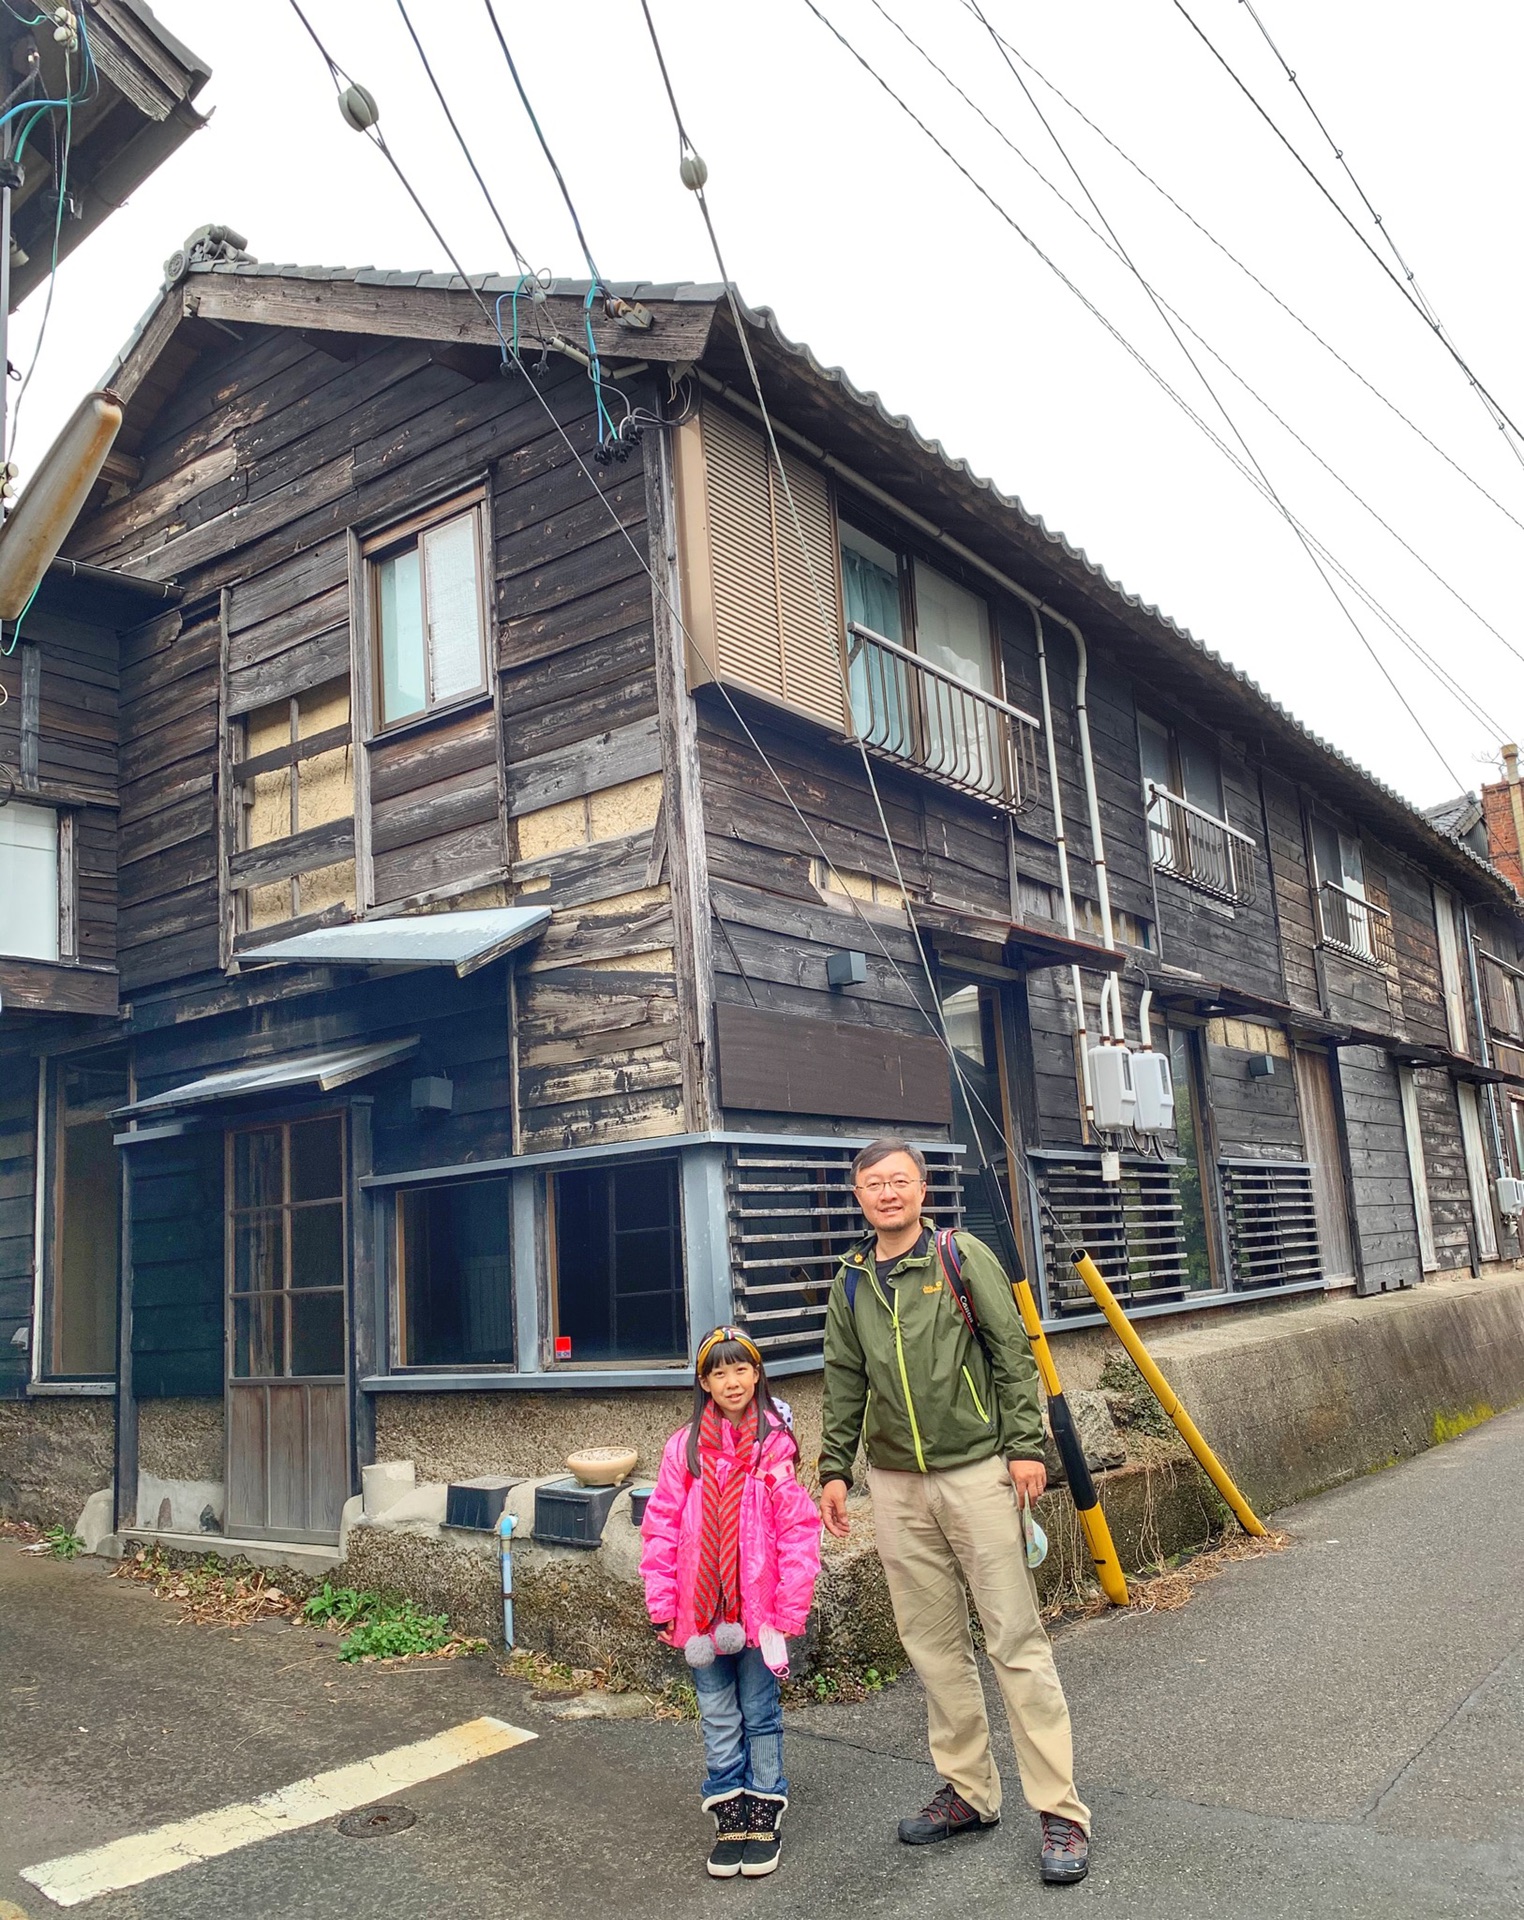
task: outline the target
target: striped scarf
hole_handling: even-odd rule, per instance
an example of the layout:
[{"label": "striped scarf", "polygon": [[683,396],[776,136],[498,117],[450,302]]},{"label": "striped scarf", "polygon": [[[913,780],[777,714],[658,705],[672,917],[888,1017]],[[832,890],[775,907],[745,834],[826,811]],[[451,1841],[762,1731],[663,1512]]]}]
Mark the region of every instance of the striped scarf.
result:
[{"label": "striped scarf", "polygon": [[747,1478],[755,1467],[758,1450],[758,1411],[755,1398],[735,1426],[735,1452],[722,1487],[716,1468],[724,1453],[723,1436],[724,1417],[712,1401],[703,1410],[699,1432],[702,1513],[699,1559],[695,1583],[694,1606],[697,1631],[707,1633],[718,1620],[740,1620],[740,1511]]}]

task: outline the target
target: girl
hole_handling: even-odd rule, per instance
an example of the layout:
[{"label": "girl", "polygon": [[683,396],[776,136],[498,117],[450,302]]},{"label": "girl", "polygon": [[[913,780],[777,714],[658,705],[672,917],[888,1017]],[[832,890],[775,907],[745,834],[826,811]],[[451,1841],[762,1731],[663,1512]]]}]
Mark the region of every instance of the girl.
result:
[{"label": "girl", "polygon": [[804,1632],[819,1568],[820,1515],[794,1474],[798,1453],[785,1407],[771,1396],[758,1347],[734,1327],[712,1331],[698,1348],[693,1416],[669,1438],[643,1521],[642,1572],[650,1617],[663,1643],[682,1647],[694,1674],[707,1762],[701,1807],[714,1814],[717,1836],[707,1864],[713,1878],[761,1877],[775,1871],[781,1848],[779,1829],[789,1799],[782,1764],[782,1722],[778,1678],[788,1672],[784,1637]]}]

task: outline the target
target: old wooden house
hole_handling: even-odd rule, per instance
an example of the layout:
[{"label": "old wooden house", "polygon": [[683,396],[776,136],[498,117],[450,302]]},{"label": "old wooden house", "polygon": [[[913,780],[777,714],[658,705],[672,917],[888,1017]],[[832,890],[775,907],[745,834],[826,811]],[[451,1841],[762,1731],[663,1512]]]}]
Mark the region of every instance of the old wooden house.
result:
[{"label": "old wooden house", "polygon": [[[113,1482],[121,1522],[245,1538],[332,1540],[364,1462],[404,1454],[444,1475],[548,1468],[592,1425],[656,1433],[680,1406],[697,1338],[723,1318],[748,1325],[809,1416],[827,1282],[856,1225],[845,1173],[855,1144],[890,1129],[926,1145],[938,1212],[993,1233],[1008,1209],[1050,1325],[1086,1323],[1066,1248],[1087,1243],[1135,1312],[1168,1316],[1350,1286],[1377,1292],[1518,1253],[1495,1183],[1519,1167],[1498,1084],[1524,1086],[1519,898],[1492,867],[1301,726],[1248,680],[757,312],[742,318],[769,416],[762,416],[723,288],[497,282],[267,265],[232,255],[178,269],[107,377],[127,408],[111,480],[79,522],[56,573],[96,595],[91,634],[38,618],[0,714],[0,760],[40,773],[0,811],[7,886],[0,959],[0,1385],[46,1440],[84,1488]],[[1164,1058],[1166,1113],[1109,1115],[1098,1079],[1121,1042]]]}]

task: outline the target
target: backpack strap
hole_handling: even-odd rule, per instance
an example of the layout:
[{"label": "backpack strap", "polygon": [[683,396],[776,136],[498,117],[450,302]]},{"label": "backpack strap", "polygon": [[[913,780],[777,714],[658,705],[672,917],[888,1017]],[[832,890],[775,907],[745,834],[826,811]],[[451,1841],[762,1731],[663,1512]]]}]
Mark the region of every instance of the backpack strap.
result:
[{"label": "backpack strap", "polygon": [[935,1244],[940,1264],[955,1303],[970,1332],[976,1339],[980,1338],[976,1315],[971,1294],[962,1274],[962,1258],[953,1229],[941,1229],[935,1235]]}]

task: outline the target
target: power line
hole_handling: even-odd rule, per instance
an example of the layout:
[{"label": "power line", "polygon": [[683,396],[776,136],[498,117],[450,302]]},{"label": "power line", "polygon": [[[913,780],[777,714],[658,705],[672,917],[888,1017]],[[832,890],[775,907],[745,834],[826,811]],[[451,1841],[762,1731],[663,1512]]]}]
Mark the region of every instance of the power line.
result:
[{"label": "power line", "polygon": [[[1233,451],[1040,246],[1005,207],[878,72],[812,0],[802,2],[966,180],[1137,363],[1279,511],[1306,547],[1302,527],[1281,503],[1250,454],[1252,467]],[[1464,782],[1451,766],[1348,609],[1325,575],[1325,582],[1385,680],[1451,780],[1463,788]],[[1323,571],[1314,557],[1313,564]]]},{"label": "power line", "polygon": [[511,253],[522,274],[531,272],[528,263],[513,239],[450,107],[404,4],[404,0],[397,0],[398,10],[447,121]]},{"label": "power line", "polygon": [[[1474,372],[1447,334],[1412,290],[1387,263],[1215,45],[1180,0],[1172,0],[1175,7],[1216,60],[1377,265],[1402,296],[1405,305],[1415,312],[1441,343],[1483,403],[1516,459],[1524,465],[1524,452],[1520,449],[1521,430]],[[1334,148],[1342,163],[1342,151]],[[1331,139],[1319,120],[1320,129]]]},{"label": "power line", "polygon": [[603,280],[594,260],[566,181],[532,106],[493,6],[492,0],[483,1],[495,35],[520,99],[545,157],[555,177],[577,236],[592,280],[601,287]]},{"label": "power line", "polygon": [[[1336,469],[1291,424],[1183,315],[1151,286],[1127,254],[1087,190],[1087,195],[1107,230],[1102,232],[882,4],[882,0],[871,0],[880,15],[1087,230],[1132,272],[1157,307],[1161,307],[1304,451],[1468,613],[1523,664],[1524,654],[1442,574]],[[1313,541],[1319,552],[1391,632],[1488,731],[1505,734],[1510,730],[1483,710],[1474,699],[1320,542]],[[963,2],[987,27],[1010,66],[1011,49],[996,35],[974,0]],[[1082,189],[1087,189],[1039,108],[1038,116]]]},{"label": "power line", "polygon": [[[1249,281],[1476,492],[1524,533],[1524,522],[1448,452],[1234,252],[1019,49],[991,26],[990,31],[1013,57]],[[899,23],[886,13],[884,17],[900,31]],[[974,0],[962,0],[972,13]]]}]

